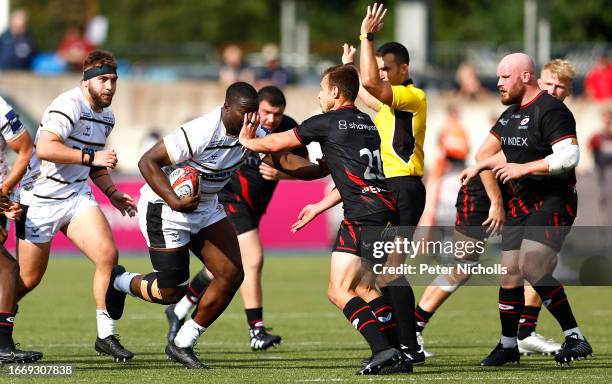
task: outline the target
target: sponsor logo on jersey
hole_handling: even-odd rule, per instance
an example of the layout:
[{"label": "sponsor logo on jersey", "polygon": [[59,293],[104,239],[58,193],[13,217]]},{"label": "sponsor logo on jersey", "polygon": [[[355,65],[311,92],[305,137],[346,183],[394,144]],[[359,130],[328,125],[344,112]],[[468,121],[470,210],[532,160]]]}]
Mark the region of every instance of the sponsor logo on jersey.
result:
[{"label": "sponsor logo on jersey", "polygon": [[528,146],[527,138],[518,136],[512,137],[506,137],[502,136],[501,138],[501,142],[502,146],[514,146],[519,147]]},{"label": "sponsor logo on jersey", "polygon": [[499,122],[502,126],[506,126],[508,124],[509,120],[510,119],[505,119],[501,118],[500,117]]},{"label": "sponsor logo on jersey", "polygon": [[378,187],[372,186],[367,186],[363,188],[362,187],[361,193],[379,193],[384,192],[384,190]]},{"label": "sponsor logo on jersey", "polygon": [[377,129],[375,125],[374,124],[362,123],[348,122],[345,120],[341,120],[337,123],[339,124],[339,129],[343,130],[350,129],[359,130],[376,131]]},{"label": "sponsor logo on jersey", "polygon": [[523,126],[524,126],[528,123],[530,119],[529,117],[527,117],[523,118],[520,122],[520,125]]},{"label": "sponsor logo on jersey", "polygon": [[21,129],[22,125],[21,120],[20,122],[19,117],[11,108],[5,115],[5,117],[12,132],[15,133],[20,129]]}]

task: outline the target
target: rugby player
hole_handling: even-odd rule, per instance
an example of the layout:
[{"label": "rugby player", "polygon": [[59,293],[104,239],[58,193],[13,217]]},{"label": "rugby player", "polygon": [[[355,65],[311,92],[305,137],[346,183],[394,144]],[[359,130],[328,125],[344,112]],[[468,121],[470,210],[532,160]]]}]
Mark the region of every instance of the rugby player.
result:
[{"label": "rugby player", "polygon": [[20,283],[17,297],[18,301],[39,284],[47,267],[52,239],[58,231],[62,231],[74,245],[94,263],[93,292],[96,309],[97,336],[94,347],[98,353],[111,355],[115,361],[127,361],[134,355],[121,345],[115,334],[115,320],[119,319],[123,311],[123,302],[107,295],[112,268],[117,264],[118,256],[108,221],[100,210],[87,181],[88,177],[106,194],[113,206],[123,214],[134,215],[135,204],[131,196],[117,190],[107,169],[117,166],[117,155],[113,149],[104,149],[106,141],[114,126],[115,119],[110,107],[117,85],[117,66],[114,56],[109,52],[98,50],[87,55],[83,64],[84,71],[80,85],[58,96],[46,109],[35,139],[36,148],[20,187],[20,201],[24,213],[16,225],[18,240],[18,259],[20,271]]},{"label": "rugby player", "polygon": [[[424,169],[424,155],[423,146],[426,128],[427,105],[424,91],[416,87],[409,75],[409,53],[405,46],[396,42],[384,43],[375,52],[374,41],[377,33],[382,30],[384,17],[387,11],[382,4],[370,5],[360,27],[360,76],[365,92],[360,93],[367,105],[377,111],[375,121],[381,141],[380,151],[386,182],[398,204],[399,225],[408,227],[405,236],[411,239],[414,228],[418,223],[424,210],[426,198],[425,187],[422,181]],[[415,297],[411,286],[403,274],[378,276],[378,284],[394,310],[394,315],[399,325],[397,330],[400,345],[404,353],[416,364],[423,363],[426,358],[417,340],[414,310],[415,306]],[[400,266],[405,259],[405,254],[396,255],[395,263]]]},{"label": "rugby player", "polygon": [[[262,161],[256,153],[250,152],[243,165],[232,175],[230,180],[219,193],[219,200],[224,206],[228,219],[236,231],[238,238],[245,277],[240,289],[249,328],[250,346],[254,351],[267,349],[281,343],[281,337],[267,333],[263,318],[263,297],[261,281],[264,255],[258,229],[261,219],[265,212],[279,180],[291,177]],[[298,125],[295,120],[284,114],[286,99],[281,90],[274,86],[268,86],[258,90],[260,125],[269,132],[284,132],[292,129]],[[167,306],[166,313],[169,324],[168,340],[173,340],[185,317],[196,304],[199,297],[208,284],[208,276],[203,269],[190,283],[186,294],[178,304]],[[304,158],[308,158],[308,150],[304,147],[299,147],[291,152]]]},{"label": "rugby player", "polygon": [[254,127],[241,131],[240,141],[247,148],[259,153],[272,153],[297,148],[315,141],[320,143],[337,189],[328,197],[331,205],[343,200],[345,217],[340,226],[332,254],[328,297],[333,304],[338,307],[369,344],[372,356],[367,365],[359,370],[357,374],[372,374],[385,373],[389,370],[404,372],[412,371],[412,363],[397,349],[392,347],[383,331],[396,325],[390,314],[393,308],[386,304],[375,287],[372,270],[364,267],[362,263],[368,264],[361,254],[361,235],[367,226],[384,226],[397,222],[397,208],[394,198],[387,189],[381,167],[374,159],[380,148],[380,140],[377,130],[368,115],[358,110],[354,105],[359,89],[359,76],[353,66],[342,65],[328,68],[324,73],[318,98],[323,113],[310,118],[291,131],[272,134],[262,138],[254,138]]},{"label": "rugby player", "polygon": [[[197,308],[190,319],[183,324],[174,338],[168,342],[165,351],[168,356],[189,368],[207,368],[195,355],[193,348],[198,339],[225,309],[240,286],[244,276],[237,236],[226,216],[223,206],[219,203],[217,194],[229,180],[233,172],[239,169],[249,154],[237,139],[242,126],[259,127],[258,106],[258,94],[252,86],[241,81],[228,87],[224,105],[216,108],[211,112],[184,124],[173,133],[165,137],[144,154],[139,162],[139,168],[147,183],[141,188],[141,197],[138,204],[140,228],[147,242],[154,271],[145,275],[127,272],[120,266],[114,269],[112,290],[124,299],[126,294],[154,303],[171,304],[178,302],[185,294],[189,278],[189,254],[190,250],[203,262],[213,277],[204,293],[199,300]],[[179,199],[169,183],[168,174],[182,165],[188,165],[196,169],[200,175],[199,195]],[[297,171],[302,178],[321,178],[320,167],[292,154],[287,154],[277,159],[280,165],[287,172]],[[266,135],[264,129],[259,129],[258,135]]]},{"label": "rugby player", "polygon": [[[8,218],[15,219],[22,213],[19,204],[10,201],[8,195],[26,172],[26,168],[33,149],[31,137],[12,107],[6,103],[4,99],[0,97],[0,224],[0,244],[3,244],[7,238],[8,224]],[[4,247],[0,245],[0,363],[7,363],[20,362],[27,363],[36,361],[42,358],[42,353],[34,351],[26,351],[17,349],[12,337],[16,314],[17,293],[19,278],[19,267],[17,261]],[[13,166],[10,172],[6,157],[6,146],[18,153]]]},{"label": "rugby player", "polygon": [[558,365],[587,357],[593,350],[578,326],[562,284],[552,276],[557,260],[557,256],[576,216],[577,202],[575,169],[579,158],[579,149],[576,138],[575,121],[572,114],[563,103],[538,87],[533,60],[523,53],[516,53],[504,57],[498,66],[498,86],[502,103],[509,106],[496,123],[479,151],[485,158],[462,172],[462,181],[464,185],[483,170],[491,170],[503,185],[502,194],[507,220],[502,233],[502,264],[509,272],[501,276],[499,305],[502,335],[499,343],[480,365],[493,366],[519,361],[520,357],[517,342],[518,325],[525,304],[523,281],[529,281],[547,308],[560,325],[565,337],[561,350],[553,357]]},{"label": "rugby player", "polygon": [[[456,232],[454,236],[457,241],[467,241],[472,242],[481,241],[500,230],[505,220],[505,213],[501,194],[498,184],[494,181],[485,186],[482,182],[488,180],[475,177],[466,185],[461,187],[458,193],[456,203]],[[537,321],[542,303],[538,294],[530,285],[525,285],[525,306],[520,320],[518,334],[518,344],[519,352],[523,354],[539,353],[552,354],[561,349],[561,344],[545,337],[535,332]],[[415,311],[417,320],[417,336],[423,346],[424,344],[422,333],[435,312],[460,285],[466,282],[469,275],[441,275],[431,284],[427,287]],[[569,61],[558,59],[554,59],[543,66],[538,83],[541,89],[545,90],[552,96],[562,101],[572,93],[572,83],[574,75],[574,69]],[[463,262],[476,262],[479,257],[478,253],[464,256]],[[425,350],[426,356],[434,356],[431,352]],[[481,158],[479,153],[476,158]]]}]

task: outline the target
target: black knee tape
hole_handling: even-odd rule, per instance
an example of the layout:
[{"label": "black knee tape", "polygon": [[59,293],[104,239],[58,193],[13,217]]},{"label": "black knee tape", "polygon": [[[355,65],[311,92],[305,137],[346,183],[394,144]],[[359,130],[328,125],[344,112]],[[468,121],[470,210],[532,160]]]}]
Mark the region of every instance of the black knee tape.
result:
[{"label": "black knee tape", "polygon": [[189,280],[189,252],[187,247],[180,247],[182,248],[158,250],[160,249],[151,249],[149,250],[153,268],[155,269],[157,277],[157,283],[159,288],[175,288]]}]

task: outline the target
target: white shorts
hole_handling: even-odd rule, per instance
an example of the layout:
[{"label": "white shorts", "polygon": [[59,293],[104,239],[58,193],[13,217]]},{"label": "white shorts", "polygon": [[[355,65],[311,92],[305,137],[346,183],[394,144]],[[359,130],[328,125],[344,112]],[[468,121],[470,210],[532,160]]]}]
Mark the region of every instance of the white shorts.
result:
[{"label": "white shorts", "polygon": [[18,238],[34,243],[49,243],[57,232],[85,211],[98,205],[91,191],[88,189],[67,199],[42,203],[33,201],[32,205],[27,206],[27,211],[24,212],[25,216],[20,221],[16,223],[16,229]]},{"label": "white shorts", "polygon": [[219,203],[216,194],[207,200],[202,200],[195,211],[190,213],[185,213],[174,211],[166,203],[151,203],[146,198],[141,198],[138,203],[138,215],[140,228],[148,246],[155,248],[178,248],[190,243],[192,235],[199,233],[203,229],[225,218],[226,216],[223,206]]}]

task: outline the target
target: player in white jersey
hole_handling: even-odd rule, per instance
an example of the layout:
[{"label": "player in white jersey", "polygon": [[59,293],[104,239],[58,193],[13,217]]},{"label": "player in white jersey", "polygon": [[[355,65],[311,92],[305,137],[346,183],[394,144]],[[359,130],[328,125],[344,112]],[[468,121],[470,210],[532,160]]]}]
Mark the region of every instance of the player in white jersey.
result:
[{"label": "player in white jersey", "polygon": [[[21,212],[19,204],[10,202],[7,195],[19,181],[24,174],[33,148],[32,142],[29,134],[12,107],[0,97],[0,220],[2,224],[0,228],[0,243],[4,243],[7,236],[6,230],[7,218],[15,219]],[[25,351],[17,349],[12,337],[13,328],[17,311],[16,306],[19,275],[19,269],[17,261],[4,247],[0,245],[0,363],[27,362],[33,362],[42,358],[42,353],[33,351]],[[7,164],[5,151],[7,146],[16,152],[17,157],[11,170]]]},{"label": "player in white jersey", "polygon": [[112,54],[105,51],[94,51],[87,56],[83,65],[84,70],[81,85],[58,96],[45,111],[35,140],[36,148],[21,186],[20,196],[24,214],[17,224],[18,254],[21,282],[18,294],[18,300],[37,286],[41,280],[47,267],[52,239],[58,231],[62,231],[94,264],[93,291],[96,308],[97,334],[95,348],[98,353],[111,355],[115,361],[125,361],[132,358],[133,354],[121,346],[115,335],[115,321],[121,317],[125,297],[108,290],[111,274],[118,258],[110,227],[93,196],[87,181],[88,177],[108,196],[111,203],[123,214],[134,215],[135,205],[131,196],[117,191],[107,169],[116,167],[117,159],[116,151],[104,149],[107,138],[115,124],[114,116],[109,107],[116,90],[117,74],[117,64]]},{"label": "player in white jersey", "polygon": [[[154,272],[144,275],[126,272],[116,277],[112,286],[117,290],[153,303],[166,304],[176,303],[185,295],[189,277],[189,249],[202,261],[213,276],[209,286],[201,297],[196,310],[191,319],[185,322],[174,339],[169,341],[165,351],[168,356],[189,368],[205,368],[206,364],[199,361],[194,354],[193,347],[199,337],[225,309],[240,286],[244,275],[236,233],[226,216],[223,206],[218,201],[217,194],[229,180],[232,173],[242,165],[249,152],[239,143],[238,135],[243,126],[258,126],[258,94],[252,86],[242,81],[228,87],[224,105],[216,108],[211,112],[185,124],[159,142],[139,159],[139,168],[147,183],[142,189],[139,204],[139,223],[148,245]],[[179,199],[171,187],[168,176],[177,167],[186,165],[196,168],[200,176],[200,195]],[[312,170],[312,179],[321,173],[319,167],[296,155],[286,154],[290,158]],[[264,130],[258,129],[258,135],[265,135]]]}]

